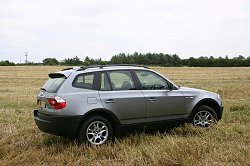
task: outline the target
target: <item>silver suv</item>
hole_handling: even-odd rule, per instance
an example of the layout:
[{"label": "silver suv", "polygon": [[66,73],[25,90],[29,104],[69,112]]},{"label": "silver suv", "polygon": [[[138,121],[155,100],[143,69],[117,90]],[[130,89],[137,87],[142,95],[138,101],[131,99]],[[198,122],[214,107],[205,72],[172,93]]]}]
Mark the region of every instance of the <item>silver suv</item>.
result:
[{"label": "silver suv", "polygon": [[34,110],[34,115],[35,121],[40,130],[57,135],[75,137],[81,142],[99,145],[111,140],[116,132],[127,126],[136,125],[148,126],[153,123],[164,124],[159,122],[165,122],[171,120],[187,120],[192,122],[195,126],[204,128],[209,127],[222,118],[223,106],[219,95],[208,91],[178,86],[160,74],[144,66],[132,65],[109,65],[107,66],[98,66],[70,68],[49,74],[49,78],[42,88],[37,97],[38,110]]}]

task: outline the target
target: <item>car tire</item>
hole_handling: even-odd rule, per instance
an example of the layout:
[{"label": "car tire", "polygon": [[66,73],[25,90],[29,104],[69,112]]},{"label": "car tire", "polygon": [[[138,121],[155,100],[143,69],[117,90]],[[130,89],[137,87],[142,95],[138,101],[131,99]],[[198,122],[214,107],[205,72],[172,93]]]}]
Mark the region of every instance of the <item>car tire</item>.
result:
[{"label": "car tire", "polygon": [[191,117],[193,125],[197,127],[206,128],[210,127],[218,121],[218,118],[216,113],[211,107],[203,105],[200,105],[193,113]]},{"label": "car tire", "polygon": [[113,136],[113,129],[111,123],[105,118],[101,116],[91,116],[85,120],[80,129],[78,139],[80,143],[86,143],[90,145],[99,145],[104,144],[112,140]]}]

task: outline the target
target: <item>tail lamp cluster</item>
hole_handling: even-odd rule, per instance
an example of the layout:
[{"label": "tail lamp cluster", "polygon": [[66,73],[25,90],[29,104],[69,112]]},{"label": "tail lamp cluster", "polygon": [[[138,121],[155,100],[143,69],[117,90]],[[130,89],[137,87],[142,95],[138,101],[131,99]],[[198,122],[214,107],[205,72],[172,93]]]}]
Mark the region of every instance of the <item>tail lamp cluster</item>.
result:
[{"label": "tail lamp cluster", "polygon": [[50,105],[50,106],[54,107],[55,110],[59,110],[64,108],[65,106],[66,108],[66,101],[62,98],[58,96],[54,97],[56,98],[48,98],[48,102]]}]

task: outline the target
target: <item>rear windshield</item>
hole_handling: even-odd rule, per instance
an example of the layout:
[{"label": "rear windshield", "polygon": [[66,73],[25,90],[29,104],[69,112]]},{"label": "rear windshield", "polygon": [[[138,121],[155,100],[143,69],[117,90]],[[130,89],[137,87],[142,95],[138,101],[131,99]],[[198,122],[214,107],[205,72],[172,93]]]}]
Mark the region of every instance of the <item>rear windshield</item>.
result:
[{"label": "rear windshield", "polygon": [[59,76],[56,77],[52,78],[54,77],[49,78],[49,79],[44,85],[41,89],[47,91],[47,92],[56,93],[57,91],[63,83],[64,82],[66,78],[67,77],[63,76],[57,77]]}]

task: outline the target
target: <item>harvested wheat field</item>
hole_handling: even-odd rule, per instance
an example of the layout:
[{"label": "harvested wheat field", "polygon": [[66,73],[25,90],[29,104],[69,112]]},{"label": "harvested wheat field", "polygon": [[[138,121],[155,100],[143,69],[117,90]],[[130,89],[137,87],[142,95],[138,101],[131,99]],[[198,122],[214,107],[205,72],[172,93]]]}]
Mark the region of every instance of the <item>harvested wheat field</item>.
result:
[{"label": "harvested wheat field", "polygon": [[15,67],[0,67],[0,165],[98,165],[195,165],[250,165],[250,68],[190,68],[186,67],[174,68],[153,67],[153,69],[161,73],[180,86],[186,86],[204,89],[218,93],[221,95],[225,108],[222,120],[216,125],[209,129],[197,129],[188,124],[170,129],[165,131],[148,133],[142,132],[133,133],[125,137],[118,137],[113,144],[105,145],[98,147],[89,147],[86,145],[77,145],[76,141],[43,133],[39,131],[33,120],[33,111],[36,107],[36,96],[40,88],[47,79],[47,74],[66,67],[48,67],[44,66],[30,67],[17,66]]}]

